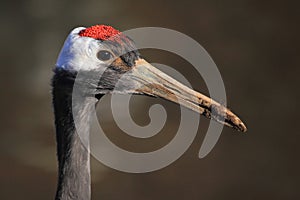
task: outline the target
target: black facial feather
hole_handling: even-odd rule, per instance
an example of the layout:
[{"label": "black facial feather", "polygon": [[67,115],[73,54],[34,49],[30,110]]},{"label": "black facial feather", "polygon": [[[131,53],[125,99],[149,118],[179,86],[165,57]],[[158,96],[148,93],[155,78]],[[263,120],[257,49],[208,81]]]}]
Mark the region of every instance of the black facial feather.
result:
[{"label": "black facial feather", "polygon": [[111,39],[107,40],[99,40],[101,43],[103,45],[112,51],[116,56],[121,58],[127,66],[131,67],[135,65],[135,61],[140,58],[140,54],[137,49],[132,39],[122,34],[120,35],[115,36]]}]

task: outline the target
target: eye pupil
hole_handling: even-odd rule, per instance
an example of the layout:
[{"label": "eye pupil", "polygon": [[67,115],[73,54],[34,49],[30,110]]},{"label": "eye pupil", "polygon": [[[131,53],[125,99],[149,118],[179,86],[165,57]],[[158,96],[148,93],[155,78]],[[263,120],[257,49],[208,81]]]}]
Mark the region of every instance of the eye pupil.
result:
[{"label": "eye pupil", "polygon": [[111,59],[112,56],[110,52],[105,50],[101,50],[103,51],[99,51],[97,54],[97,58],[102,61],[106,61]]}]

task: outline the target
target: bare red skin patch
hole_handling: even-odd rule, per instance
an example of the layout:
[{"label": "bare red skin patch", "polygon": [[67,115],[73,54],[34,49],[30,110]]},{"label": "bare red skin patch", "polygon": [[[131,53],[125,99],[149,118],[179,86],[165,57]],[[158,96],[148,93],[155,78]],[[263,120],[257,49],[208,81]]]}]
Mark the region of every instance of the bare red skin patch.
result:
[{"label": "bare red skin patch", "polygon": [[100,40],[108,40],[109,38],[120,34],[121,32],[117,30],[110,26],[104,25],[94,25],[96,26],[92,26],[80,31],[79,34],[81,36],[85,37],[89,37]]}]

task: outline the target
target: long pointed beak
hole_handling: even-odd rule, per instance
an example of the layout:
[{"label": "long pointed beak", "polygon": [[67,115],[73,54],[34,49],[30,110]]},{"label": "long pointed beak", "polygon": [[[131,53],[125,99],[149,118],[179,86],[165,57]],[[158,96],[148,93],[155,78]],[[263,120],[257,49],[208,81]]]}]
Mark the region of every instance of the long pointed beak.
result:
[{"label": "long pointed beak", "polygon": [[140,83],[139,88],[135,90],[138,93],[146,94],[152,96],[160,97],[167,100],[174,102],[194,111],[208,118],[211,118],[221,123],[238,130],[244,133],[247,129],[245,125],[239,118],[239,117],[232,112],[228,109],[212,99],[198,92],[191,89],[172,78],[159,70],[143,59],[138,59],[134,67],[131,71],[131,78]]}]

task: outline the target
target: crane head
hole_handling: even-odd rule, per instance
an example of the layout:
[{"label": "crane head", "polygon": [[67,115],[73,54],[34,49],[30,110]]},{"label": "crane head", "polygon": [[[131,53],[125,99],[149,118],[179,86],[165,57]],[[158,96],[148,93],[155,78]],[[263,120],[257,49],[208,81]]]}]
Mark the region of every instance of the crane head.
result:
[{"label": "crane head", "polygon": [[90,74],[92,78],[85,80],[94,89],[90,93],[95,96],[102,94],[112,93],[125,94],[140,94],[162,98],[181,105],[198,113],[240,131],[245,132],[247,128],[237,115],[219,103],[199,92],[192,90],[156,68],[141,57],[135,46],[133,41],[128,37],[119,31],[110,26],[102,25],[97,25],[87,28],[81,27],[73,29],[66,40],[58,58],[56,65],[57,70],[75,74],[80,72]]}]

